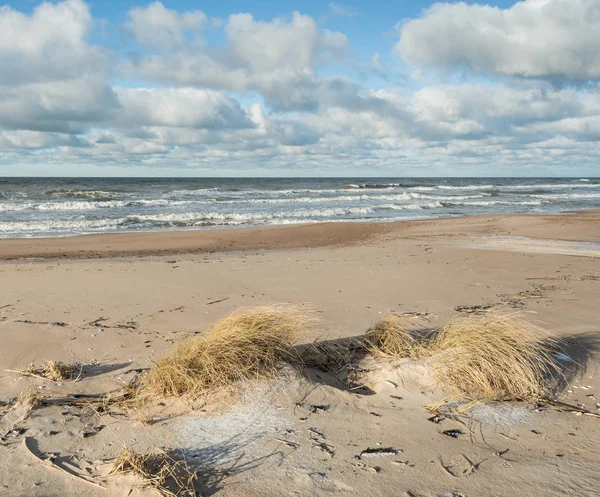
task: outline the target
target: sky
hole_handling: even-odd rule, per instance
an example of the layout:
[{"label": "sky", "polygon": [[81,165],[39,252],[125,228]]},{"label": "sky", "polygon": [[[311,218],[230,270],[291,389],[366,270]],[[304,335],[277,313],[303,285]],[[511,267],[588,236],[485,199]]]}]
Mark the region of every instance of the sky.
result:
[{"label": "sky", "polygon": [[217,2],[113,0],[67,0],[48,2],[10,0],[0,5],[0,176],[600,176],[600,0],[541,0],[437,3],[415,0],[327,1],[226,1]]}]

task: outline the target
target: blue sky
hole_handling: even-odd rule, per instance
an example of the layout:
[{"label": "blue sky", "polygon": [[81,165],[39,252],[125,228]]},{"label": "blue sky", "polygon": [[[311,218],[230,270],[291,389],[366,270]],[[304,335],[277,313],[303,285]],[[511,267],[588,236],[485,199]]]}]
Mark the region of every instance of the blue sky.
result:
[{"label": "blue sky", "polygon": [[22,0],[5,3],[0,13],[0,175],[164,176],[265,175],[269,176],[358,175],[407,176],[600,175],[600,3],[596,0],[544,0],[432,3],[420,1],[271,2],[223,1],[216,3],[64,0],[44,3]]}]

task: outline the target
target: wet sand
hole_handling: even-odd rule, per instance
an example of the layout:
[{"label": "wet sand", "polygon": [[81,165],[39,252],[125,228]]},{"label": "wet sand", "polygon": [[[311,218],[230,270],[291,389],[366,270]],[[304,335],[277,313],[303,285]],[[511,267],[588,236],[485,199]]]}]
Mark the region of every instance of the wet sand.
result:
[{"label": "wet sand", "polygon": [[354,223],[348,222],[252,228],[223,229],[83,235],[74,237],[0,239],[0,260],[63,258],[94,258],[203,253],[265,249],[286,249],[308,247],[342,246],[352,244],[368,243],[381,238],[432,238],[492,235],[506,235],[548,239],[600,241],[600,211],[582,211],[557,215],[495,215],[387,223]]}]

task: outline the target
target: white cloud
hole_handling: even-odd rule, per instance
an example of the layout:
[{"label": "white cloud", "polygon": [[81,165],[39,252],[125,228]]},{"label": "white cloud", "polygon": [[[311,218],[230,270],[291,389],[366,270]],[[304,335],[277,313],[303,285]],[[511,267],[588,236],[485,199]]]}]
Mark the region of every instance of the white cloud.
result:
[{"label": "white cloud", "polygon": [[358,16],[359,12],[351,7],[345,5],[340,3],[334,2],[330,2],[328,5],[328,9],[331,15],[343,17],[348,18],[352,18]]},{"label": "white cloud", "polygon": [[505,9],[478,4],[470,5],[463,3],[438,3],[427,9],[421,18],[411,20],[400,26],[400,39],[394,48],[404,59],[418,66],[448,69],[464,69],[477,73],[532,78],[562,79],[576,81],[600,79],[600,2],[596,0],[525,0]]},{"label": "white cloud", "polygon": [[156,1],[145,7],[136,7],[130,10],[129,15],[130,19],[125,25],[138,42],[148,45],[166,48],[183,43],[185,39],[186,32],[192,32],[200,30],[208,19],[203,11],[189,11],[181,14],[173,10],[165,8],[161,2]]},{"label": "white cloud", "polygon": [[600,104],[597,99],[597,92],[578,92],[573,89],[557,90],[543,87],[527,88],[513,88],[503,85],[477,84],[465,84],[461,85],[441,85],[429,86],[415,92],[412,97],[412,108],[417,122],[426,124],[430,129],[439,131],[442,137],[477,134],[484,135],[515,135],[518,127],[537,122],[554,122],[568,116],[579,119],[592,115],[600,115]]},{"label": "white cloud", "polygon": [[221,129],[225,128],[234,129],[252,127],[254,124],[238,102],[221,92],[190,88],[129,88],[121,87],[114,89],[122,107],[115,119],[115,123],[124,126],[156,126]]},{"label": "white cloud", "polygon": [[109,75],[109,57],[106,50],[90,45],[86,40],[93,28],[94,22],[87,5],[80,0],[66,0],[56,4],[44,3],[35,8],[31,15],[27,16],[8,7],[0,7],[0,58],[2,65],[0,72],[0,128],[72,133],[84,130],[90,122],[105,121],[119,104],[107,82]]},{"label": "white cloud", "polygon": [[[230,16],[225,24],[226,46],[222,49],[206,46],[200,47],[198,41],[203,34],[198,31],[191,32],[194,42],[177,36],[178,45],[176,50],[169,44],[166,51],[156,48],[155,52],[121,64],[121,70],[126,77],[134,79],[145,78],[163,83],[235,91],[257,91],[276,106],[291,107],[304,105],[302,94],[319,84],[315,72],[318,67],[342,56],[347,46],[347,39],[344,34],[320,29],[311,17],[295,12],[290,19],[276,18],[269,22],[256,21],[251,14],[235,14]],[[136,39],[143,44],[153,28],[151,24],[144,25],[145,20],[150,17],[143,9],[136,9],[129,14],[136,17],[136,31],[144,35]],[[177,15],[156,2],[146,9],[163,9],[168,13],[167,18],[172,18]]]},{"label": "white cloud", "polygon": [[44,3],[35,8],[29,17],[7,6],[0,7],[0,58],[2,62],[2,69],[0,73],[0,85],[14,85],[51,80],[56,81],[79,77],[86,72],[100,73],[106,71],[108,66],[108,57],[105,50],[88,44],[86,40],[93,27],[93,20],[87,5],[80,0],[66,0],[57,4]]}]

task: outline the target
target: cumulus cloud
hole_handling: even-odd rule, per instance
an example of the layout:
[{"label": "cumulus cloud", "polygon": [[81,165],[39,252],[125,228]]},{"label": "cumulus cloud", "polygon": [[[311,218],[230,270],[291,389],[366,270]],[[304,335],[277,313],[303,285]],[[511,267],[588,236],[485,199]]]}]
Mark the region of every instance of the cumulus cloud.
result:
[{"label": "cumulus cloud", "polygon": [[121,109],[114,117],[115,124],[126,126],[158,126],[219,129],[234,129],[251,127],[255,125],[236,100],[221,92],[190,88],[134,88],[118,87],[115,91],[121,105]]},{"label": "cumulus cloud", "polygon": [[79,77],[83,74],[91,72],[105,72],[108,68],[109,59],[107,51],[99,47],[89,45],[86,40],[93,28],[94,23],[88,7],[82,0],[66,0],[57,4],[43,3],[34,9],[31,15],[25,15],[7,6],[0,7],[0,58],[2,62],[2,69],[0,73],[0,84],[14,85],[44,81],[61,81]]},{"label": "cumulus cloud", "polygon": [[2,63],[0,74],[0,127],[38,131],[73,133],[81,132],[92,122],[100,122],[110,118],[111,113],[119,104],[108,83],[110,57],[107,51],[86,41],[95,25],[88,7],[82,0],[66,0],[57,4],[44,3],[35,8],[31,15],[26,15],[6,6],[0,8],[0,59]]},{"label": "cumulus cloud", "polygon": [[600,115],[600,107],[597,91],[579,92],[573,89],[556,90],[551,87],[515,88],[504,85],[480,84],[464,84],[462,85],[439,85],[429,86],[415,92],[412,97],[412,109],[416,122],[426,125],[428,130],[443,138],[477,135],[481,136],[500,135],[510,136],[518,134],[518,130],[535,123],[560,121],[566,116],[581,120],[596,115]]},{"label": "cumulus cloud", "polygon": [[[226,45],[223,49],[208,46],[200,47],[198,40],[202,40],[202,33],[197,30],[192,33],[192,40],[173,34],[181,32],[181,18],[193,14],[189,13],[177,14],[156,2],[145,9],[135,9],[130,12],[131,23],[135,22],[136,41],[148,44],[149,37],[154,52],[120,64],[122,72],[128,78],[145,78],[163,83],[243,92],[254,91],[261,93],[271,104],[289,108],[305,105],[304,98],[299,94],[305,94],[319,84],[315,71],[317,67],[342,56],[347,46],[347,37],[342,33],[319,29],[314,19],[296,12],[288,19],[276,18],[269,22],[258,21],[250,14],[235,14],[230,16],[224,26]],[[158,9],[165,13],[165,18],[174,20],[170,40],[179,42],[176,50],[170,43],[169,50],[161,50],[160,45],[154,43],[154,24],[146,21],[155,17],[147,12]]]},{"label": "cumulus cloud", "polygon": [[400,38],[395,47],[396,52],[407,61],[418,66],[457,70],[464,70],[491,75],[583,81],[600,79],[600,3],[596,0],[525,0],[505,9],[486,5],[459,3],[437,3],[427,9],[421,17],[407,22],[400,26]]},{"label": "cumulus cloud", "polygon": [[135,7],[129,11],[129,20],[125,25],[126,29],[132,34],[137,41],[143,44],[165,48],[180,44],[184,41],[186,33],[197,32],[203,27],[207,20],[206,14],[201,11],[188,11],[181,14],[173,10],[165,8],[162,2],[156,1],[145,7]]}]

